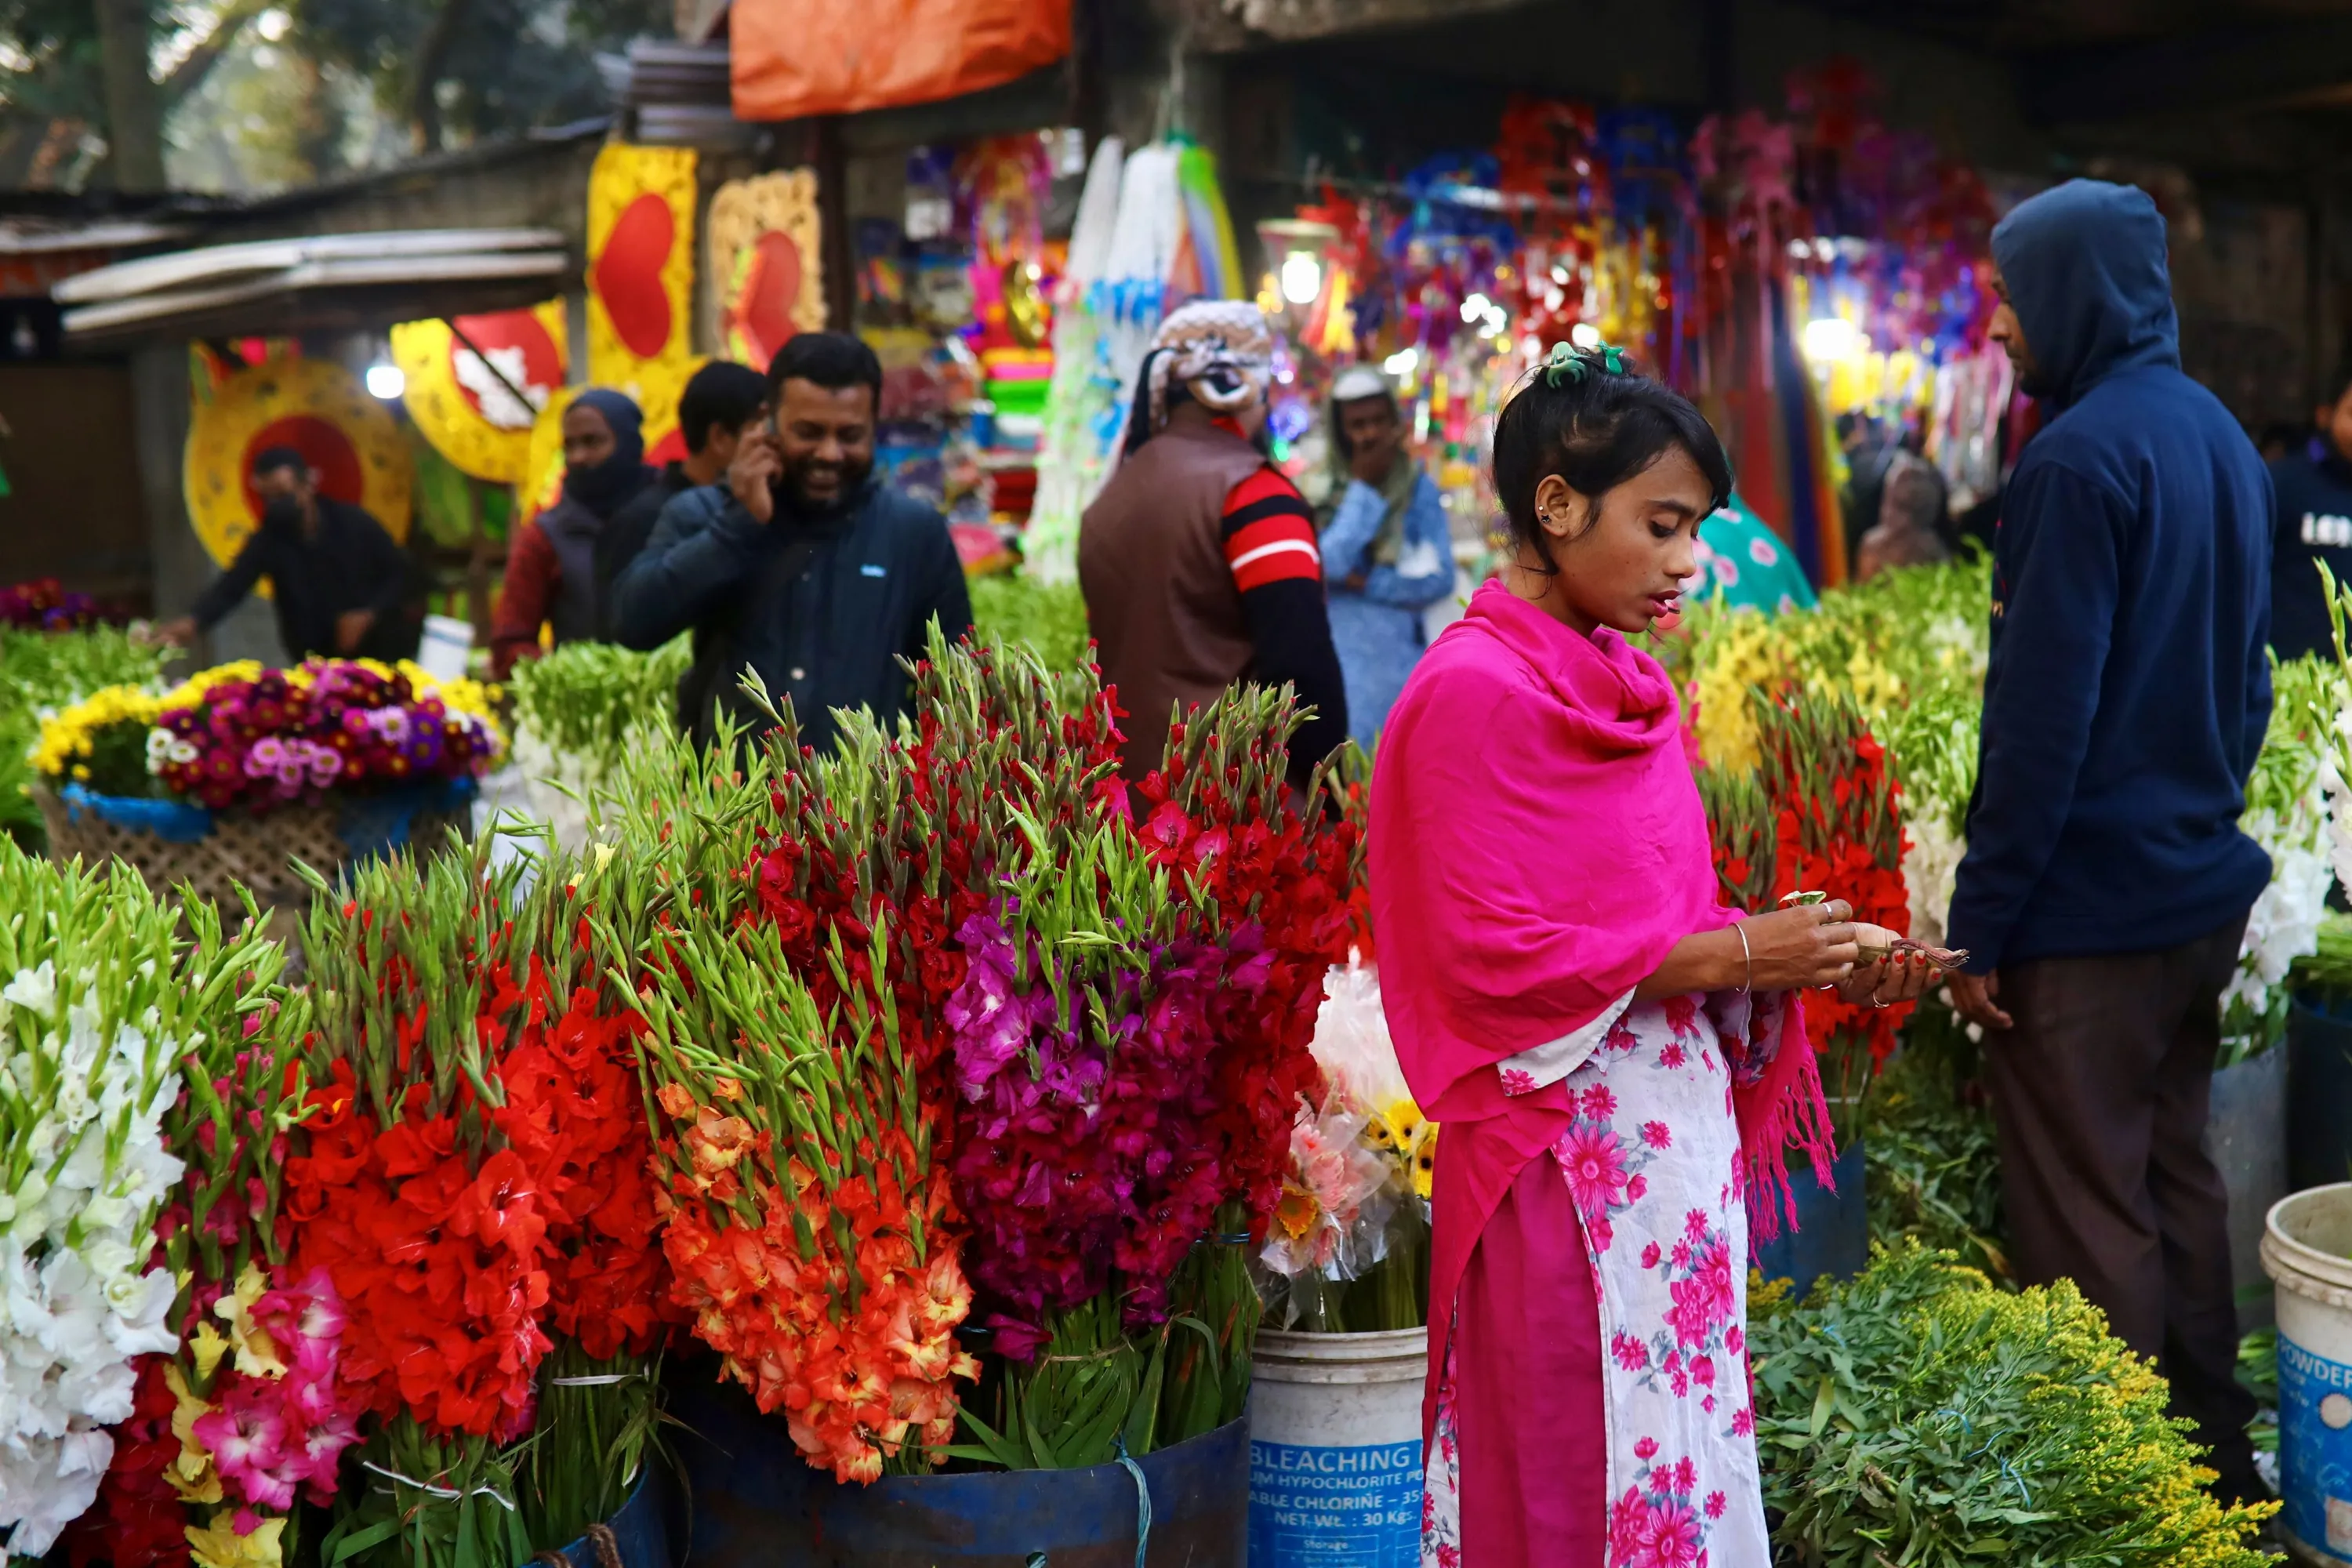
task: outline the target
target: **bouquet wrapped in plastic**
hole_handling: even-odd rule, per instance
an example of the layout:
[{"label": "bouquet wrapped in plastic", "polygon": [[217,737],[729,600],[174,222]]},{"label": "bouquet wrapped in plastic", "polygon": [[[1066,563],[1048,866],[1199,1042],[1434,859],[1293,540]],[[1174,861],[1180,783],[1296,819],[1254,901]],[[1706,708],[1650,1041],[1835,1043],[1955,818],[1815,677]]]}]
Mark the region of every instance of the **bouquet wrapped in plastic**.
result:
[{"label": "bouquet wrapped in plastic", "polygon": [[1430,1210],[1437,1127],[1422,1116],[1406,1085],[1382,1014],[1377,973],[1352,955],[1350,963],[1328,972],[1312,1050],[1325,1079],[1319,1100],[1302,1098],[1291,1135],[1291,1166],[1269,1238],[1258,1256],[1273,1315],[1283,1326],[1323,1332],[1391,1331],[1425,1323]]}]

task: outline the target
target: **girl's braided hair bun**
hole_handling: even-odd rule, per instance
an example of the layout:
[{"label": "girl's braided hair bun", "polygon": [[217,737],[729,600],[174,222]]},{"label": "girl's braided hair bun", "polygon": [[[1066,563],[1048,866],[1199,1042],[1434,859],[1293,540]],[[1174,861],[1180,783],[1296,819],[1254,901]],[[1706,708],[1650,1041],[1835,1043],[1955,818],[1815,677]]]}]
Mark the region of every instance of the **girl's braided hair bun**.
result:
[{"label": "girl's braided hair bun", "polygon": [[1493,443],[1493,479],[1515,542],[1528,546],[1555,571],[1548,541],[1536,518],[1534,494],[1544,477],[1558,474],[1573,490],[1597,503],[1607,492],[1648,469],[1670,449],[1679,447],[1688,454],[1710,489],[1710,512],[1728,501],[1734,480],[1721,441],[1700,412],[1683,395],[1631,368],[1623,349],[1603,343],[1588,349],[1562,342],[1522,383],[1499,415]]}]

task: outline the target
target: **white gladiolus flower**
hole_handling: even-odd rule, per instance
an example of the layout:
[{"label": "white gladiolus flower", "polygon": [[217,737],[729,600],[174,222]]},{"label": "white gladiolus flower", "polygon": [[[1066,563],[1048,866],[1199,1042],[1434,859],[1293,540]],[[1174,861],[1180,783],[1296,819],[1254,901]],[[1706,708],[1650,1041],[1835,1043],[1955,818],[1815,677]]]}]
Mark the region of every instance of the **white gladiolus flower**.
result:
[{"label": "white gladiolus flower", "polygon": [[1965,837],[1950,830],[1947,808],[1930,797],[1923,796],[1909,804],[1906,829],[1910,840],[1901,863],[1909,905],[1911,937],[1934,946],[1945,946],[1950,905],[1956,889],[1957,872],[1968,850]]},{"label": "white gladiolus flower", "polygon": [[[173,1350],[178,1340],[167,1322],[176,1287],[166,1270],[143,1267],[154,1248],[154,1215],[184,1168],[163,1145],[161,1119],[178,1096],[180,1045],[161,1037],[152,1007],[142,1027],[110,1017],[100,987],[125,983],[88,970],[63,983],[47,962],[17,972],[0,991],[0,1050],[7,1053],[0,1094],[0,1152],[12,1190],[0,1204],[0,1524],[8,1557],[39,1556],[91,1504],[113,1449],[104,1427],[129,1418],[134,1404],[136,1356]],[[58,1017],[61,991],[71,996]]]}]

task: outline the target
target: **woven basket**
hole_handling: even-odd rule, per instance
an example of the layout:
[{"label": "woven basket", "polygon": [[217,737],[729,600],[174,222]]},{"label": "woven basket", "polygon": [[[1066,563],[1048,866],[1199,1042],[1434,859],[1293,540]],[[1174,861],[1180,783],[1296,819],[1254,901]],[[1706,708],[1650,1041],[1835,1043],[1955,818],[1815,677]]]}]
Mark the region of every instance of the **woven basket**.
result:
[{"label": "woven basket", "polygon": [[[248,888],[264,910],[300,909],[308,889],[293,867],[299,860],[332,881],[358,857],[342,834],[346,807],[334,804],[289,805],[257,818],[238,814],[215,816],[209,834],[182,842],[110,820],[95,809],[74,810],[47,787],[34,792],[47,830],[50,858],[61,861],[78,858],[93,868],[118,858],[138,869],[152,889],[165,889],[185,882],[192,894],[228,912],[239,909],[238,887]],[[470,804],[459,804],[452,809],[417,809],[408,816],[408,842],[424,849],[441,847],[450,827],[470,831]]]}]

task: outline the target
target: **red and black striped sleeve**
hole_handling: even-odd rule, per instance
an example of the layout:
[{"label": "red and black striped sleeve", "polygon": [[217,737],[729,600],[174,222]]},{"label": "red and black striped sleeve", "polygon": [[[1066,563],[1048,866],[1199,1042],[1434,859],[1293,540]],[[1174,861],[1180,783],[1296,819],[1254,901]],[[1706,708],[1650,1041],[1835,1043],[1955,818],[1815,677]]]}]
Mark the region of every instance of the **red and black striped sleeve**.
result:
[{"label": "red and black striped sleeve", "polygon": [[1328,623],[1319,551],[1311,511],[1295,486],[1278,470],[1266,465],[1229,490],[1223,508],[1223,538],[1225,556],[1239,590],[1255,647],[1250,679],[1264,685],[1291,684],[1307,715],[1290,745],[1291,782],[1304,788],[1315,765],[1342,743],[1349,734],[1344,684]]}]

